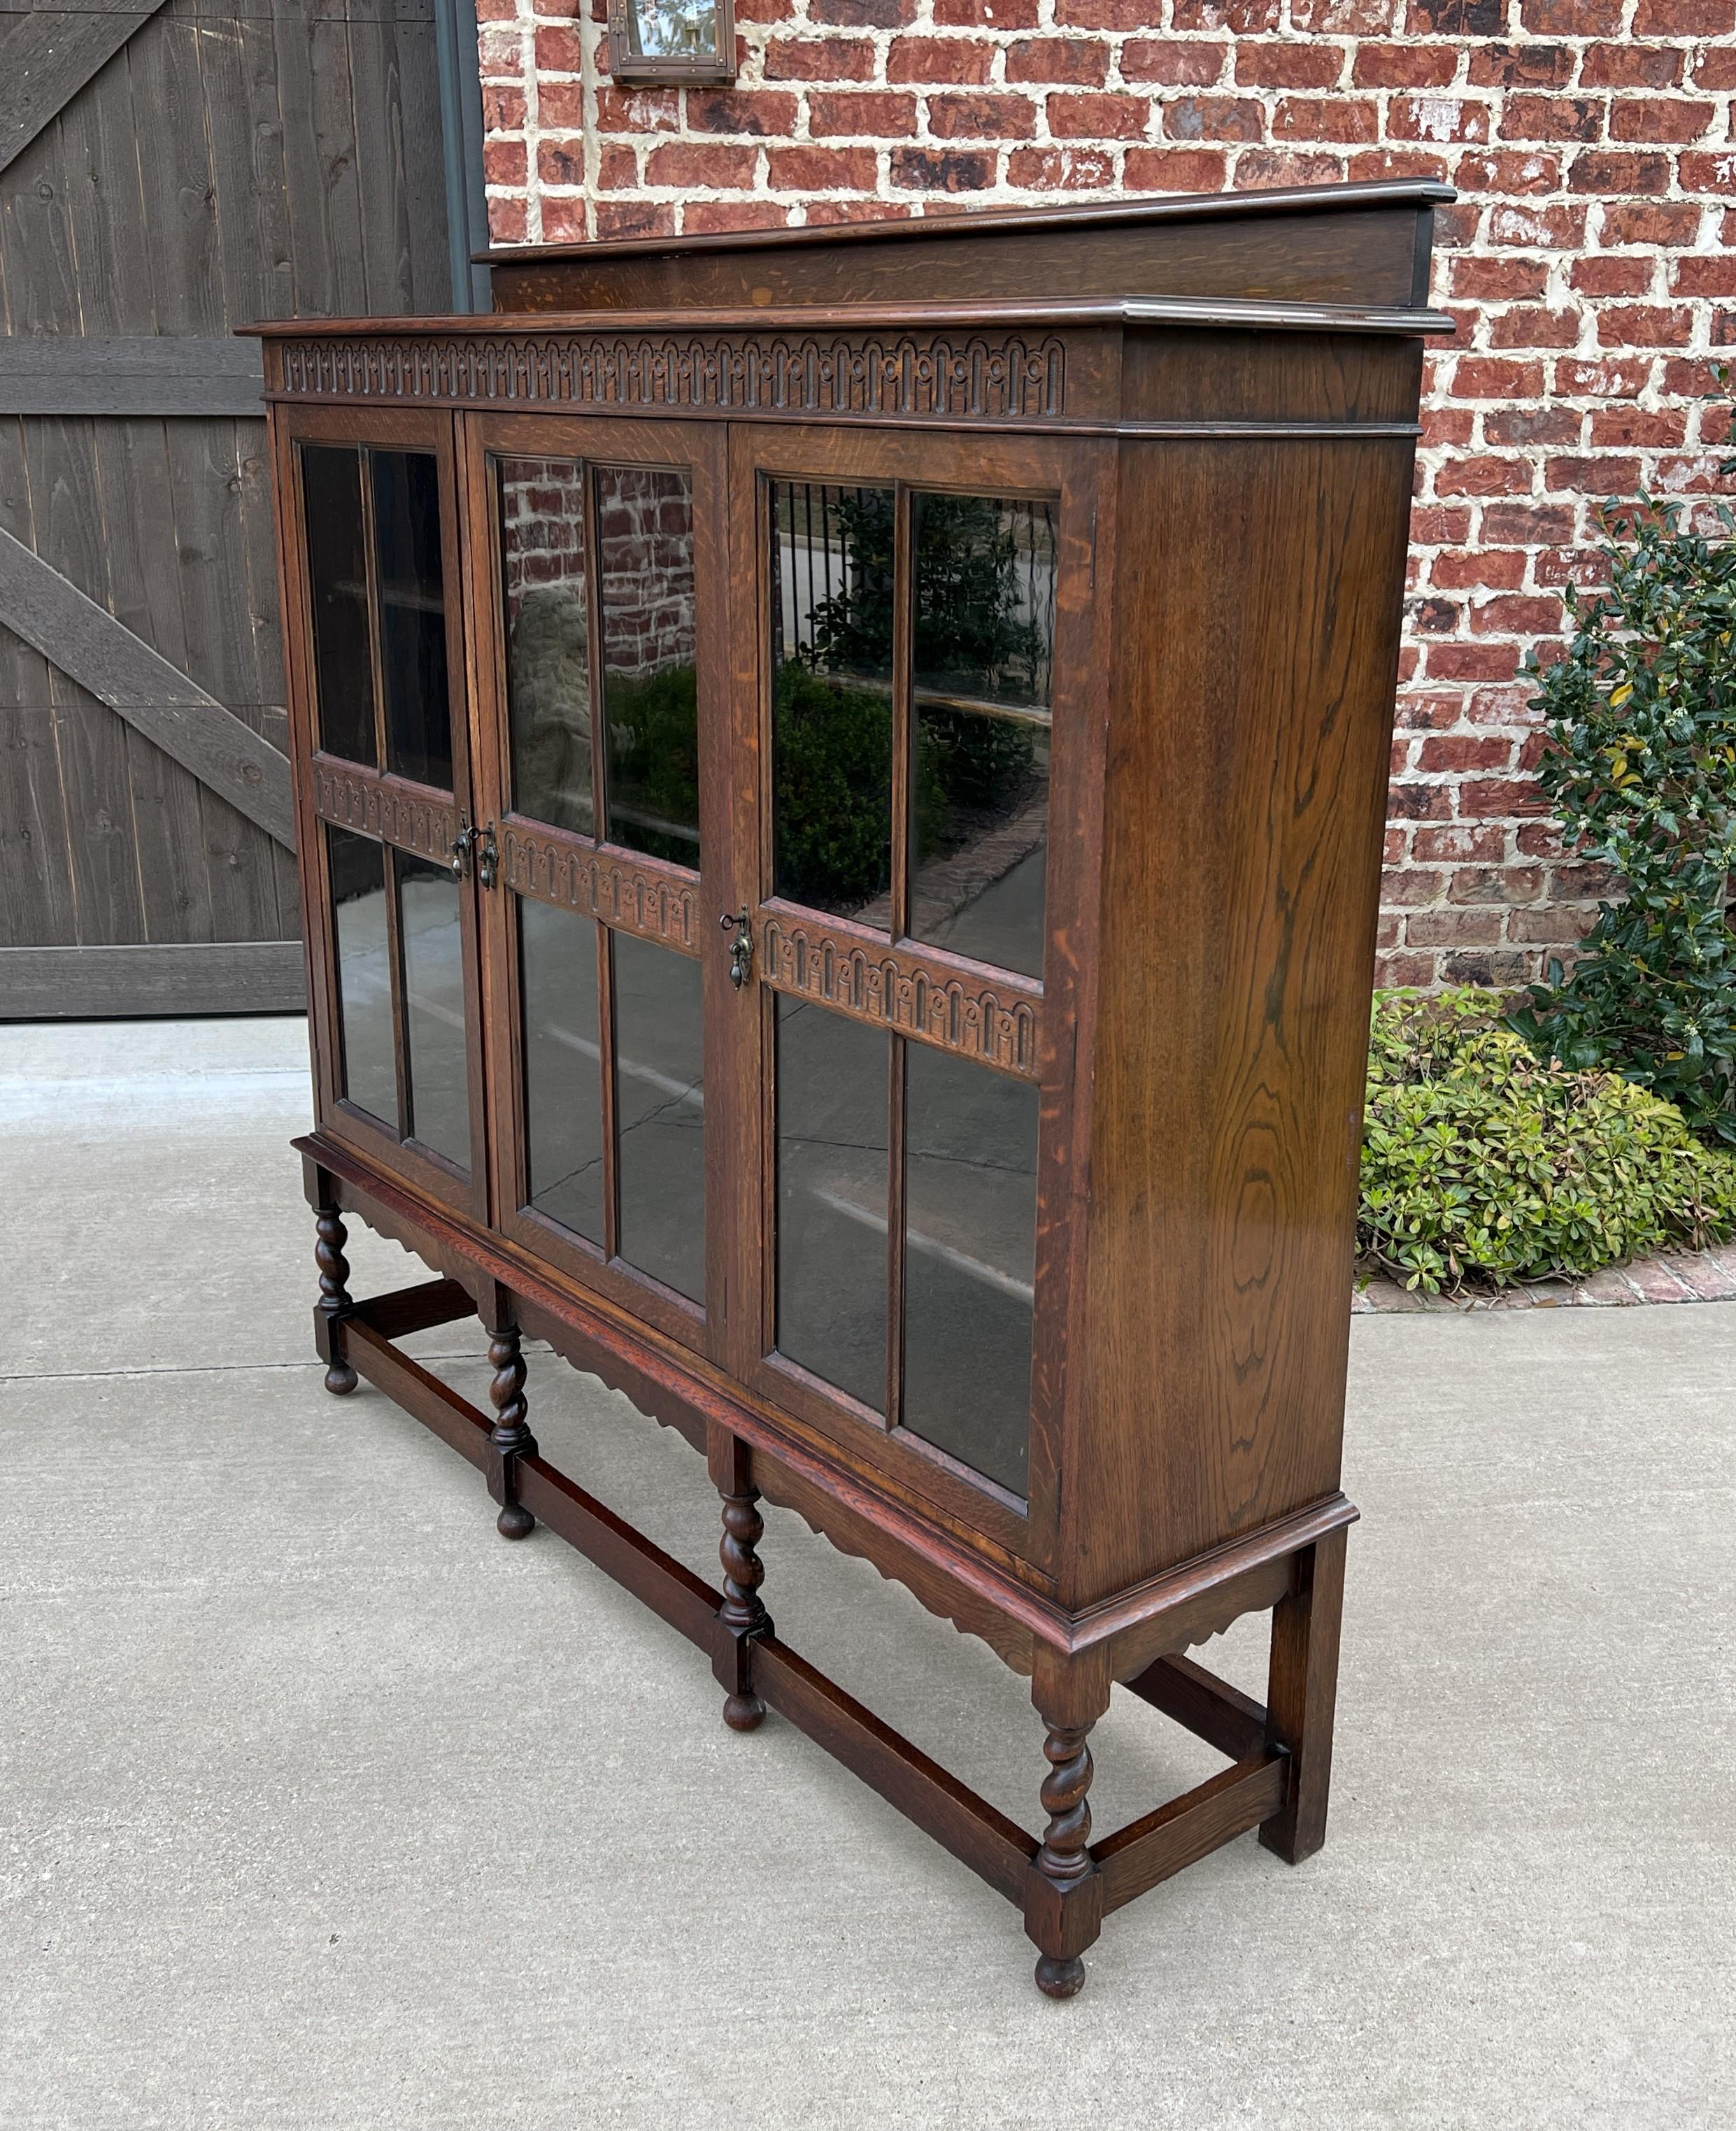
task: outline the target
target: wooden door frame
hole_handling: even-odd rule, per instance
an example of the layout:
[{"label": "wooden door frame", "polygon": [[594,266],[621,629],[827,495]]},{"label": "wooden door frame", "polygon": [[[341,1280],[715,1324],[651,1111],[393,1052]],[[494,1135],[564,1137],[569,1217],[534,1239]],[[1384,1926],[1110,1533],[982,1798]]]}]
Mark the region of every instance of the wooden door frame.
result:
[{"label": "wooden door frame", "polygon": [[[1062,1137],[1083,1074],[1064,1033],[1073,1023],[1078,975],[1057,941],[1095,936],[1095,917],[1084,906],[1092,879],[1077,851],[1101,766],[1088,703],[1093,667],[1095,531],[1107,460],[1100,445],[1048,436],[992,438],[976,433],[744,423],[729,424],[735,727],[732,763],[738,843],[749,859],[743,888],[754,919],[755,1003],[750,1147],[744,1152],[763,1210],[755,1277],[759,1323],[742,1327],[746,1347],[731,1367],[760,1397],[784,1407],[857,1460],[880,1467],[903,1487],[928,1496],[954,1520],[1045,1571],[1055,1559],[1059,1522],[1058,1455],[1066,1379],[1062,1298],[1070,1293],[1073,1152]],[[1036,1085],[1039,1107],[1037,1286],[1028,1489],[1024,1502],[907,1430],[865,1418],[798,1366],[775,1357],[775,994],[791,987],[768,978],[767,936],[794,907],[772,898],[770,780],[772,757],[769,582],[762,565],[765,477],[976,495],[1057,496],[1057,604],[1046,961],[1041,984],[938,947],[869,931],[847,920],[787,919],[838,949],[838,962],[860,946],[880,970],[926,975],[938,988],[961,983],[981,1004],[984,1027],[995,1010],[1033,1017],[1026,1062],[1013,1066],[1009,1035],[998,1059],[974,1053],[983,1070],[1010,1072]],[[909,657],[906,584],[895,615],[894,687],[903,687]],[[920,1041],[890,1001],[870,1023],[909,1042]],[[904,780],[894,763],[894,808],[908,804]],[[899,1201],[889,1134],[894,1218]],[[809,990],[819,1003],[870,1020]]]},{"label": "wooden door frame", "polygon": [[[727,1367],[728,1296],[738,1291],[744,1253],[735,1123],[744,1101],[741,1013],[727,981],[727,951],[715,914],[734,907],[738,869],[727,794],[729,732],[726,457],[721,425],[655,418],[485,412],[462,415],[473,761],[479,817],[495,822],[503,860],[497,893],[483,899],[483,963],[489,1063],[492,1221],[498,1232],[589,1292],[630,1312],[677,1343]],[[693,476],[696,668],[700,756],[701,845],[698,874],[603,840],[551,828],[511,808],[511,740],[498,567],[498,527],[490,459],[496,455],[686,470]],[[527,1156],[517,903],[532,891],[532,868],[547,865],[549,893],[534,898],[593,918],[605,933],[629,933],[696,960],[701,970],[705,1113],[706,1305],[703,1308],[522,1204]],[[601,643],[592,630],[592,705],[601,691]],[[612,1037],[605,1016],[598,1036],[607,1061]],[[607,1099],[602,1121],[606,1143],[614,1127]],[[616,1155],[606,1144],[607,1174],[615,1177]]]},{"label": "wooden door frame", "polygon": [[[468,1177],[422,1145],[401,1140],[344,1097],[337,1080],[342,1048],[325,826],[355,832],[415,857],[444,862],[464,823],[475,819],[470,745],[468,631],[463,591],[457,418],[444,410],[347,405],[273,407],[270,417],[277,495],[285,500],[286,521],[279,521],[280,565],[291,749],[302,848],[300,874],[308,1011],[318,1035],[315,1107],[319,1129],[410,1182],[434,1201],[481,1221],[488,1215],[487,1089],[482,1030],[481,958],[474,869],[459,883],[471,1161]],[[429,452],[438,461],[443,582],[453,787],[449,797],[388,770],[348,765],[319,749],[304,500],[295,448],[303,443]],[[396,898],[391,864],[385,872],[389,901]],[[396,1000],[401,973],[392,972]]]}]

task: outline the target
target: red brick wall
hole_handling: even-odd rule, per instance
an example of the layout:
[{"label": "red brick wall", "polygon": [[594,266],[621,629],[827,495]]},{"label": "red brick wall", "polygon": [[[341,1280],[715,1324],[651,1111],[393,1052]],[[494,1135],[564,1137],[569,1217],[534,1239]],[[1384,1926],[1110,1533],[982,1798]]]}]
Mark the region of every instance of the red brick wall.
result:
[{"label": "red brick wall", "polygon": [[1690,495],[1714,486],[1723,418],[1698,404],[1718,351],[1736,353],[1735,0],[738,0],[740,77],[736,89],[620,92],[609,83],[602,21],[572,20],[554,0],[480,0],[492,222],[497,241],[554,239],[911,214],[937,206],[1415,175],[1448,178],[1464,197],[1437,221],[1436,299],[1459,319],[1458,339],[1431,359],[1413,533],[1413,595],[1403,663],[1382,936],[1384,981],[1518,980],[1582,931],[1596,884],[1556,855],[1528,772],[1536,749],[1518,660],[1560,632],[1560,598],[1600,497],[1635,487]]}]

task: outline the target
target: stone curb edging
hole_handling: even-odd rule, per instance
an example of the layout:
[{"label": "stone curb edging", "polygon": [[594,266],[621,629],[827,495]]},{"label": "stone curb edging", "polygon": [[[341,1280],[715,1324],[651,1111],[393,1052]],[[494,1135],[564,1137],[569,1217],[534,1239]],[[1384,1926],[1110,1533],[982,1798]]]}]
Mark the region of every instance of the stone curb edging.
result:
[{"label": "stone curb edging", "polygon": [[1608,1267],[1584,1280],[1551,1279],[1494,1294],[1456,1296],[1409,1291],[1384,1274],[1366,1279],[1360,1269],[1351,1301],[1352,1315],[1514,1310],[1576,1306],[1624,1307],[1639,1305],[1736,1300],[1736,1243],[1700,1252],[1669,1252],[1621,1267]]}]

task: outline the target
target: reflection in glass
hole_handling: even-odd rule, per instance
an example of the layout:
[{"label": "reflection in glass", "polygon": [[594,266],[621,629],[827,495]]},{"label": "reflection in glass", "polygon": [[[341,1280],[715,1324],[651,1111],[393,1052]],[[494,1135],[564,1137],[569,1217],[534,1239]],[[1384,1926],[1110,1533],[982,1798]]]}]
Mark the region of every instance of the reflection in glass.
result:
[{"label": "reflection in glass", "polygon": [[522,898],[518,903],[527,1160],[527,1204],[602,1248],[605,1243],[601,1057],[597,994],[597,926],[589,917]]},{"label": "reflection in glass", "polygon": [[506,457],[496,460],[514,808],[540,821],[588,836],[594,831],[583,469],[578,461]]},{"label": "reflection in glass", "polygon": [[889,1066],[891,1037],[804,1001],[779,994],[776,999],[777,1348],[784,1355],[883,1414],[886,1405]]},{"label": "reflection in glass", "polygon": [[648,58],[709,59],[717,56],[717,22],[715,0],[630,0],[626,11],[629,45],[634,55]]},{"label": "reflection in glass", "polygon": [[818,910],[886,927],[890,877],[894,491],[774,482],[770,484],[770,611],[772,639],[775,893]]},{"label": "reflection in glass", "polygon": [[404,1020],[410,1113],[405,1134],[430,1147],[468,1171],[471,1157],[460,887],[447,869],[400,851],[395,853],[404,986]]},{"label": "reflection in glass", "polygon": [[347,1099],[396,1131],[399,1125],[384,856],[379,843],[329,826],[326,831],[337,956],[337,975],[342,1048],[341,1085]]},{"label": "reflection in glass", "polygon": [[619,1184],[620,1257],[703,1305],[705,1266],[703,1052],[700,968],[697,961],[631,935],[611,933]]},{"label": "reflection in glass", "polygon": [[378,768],[378,759],[367,590],[360,453],[356,448],[304,445],[300,447],[308,568],[313,618],[316,694],[321,748],[345,759]]},{"label": "reflection in glass", "polygon": [[912,1043],[906,1047],[906,1232],[902,1426],[1020,1496],[1026,1492],[1033,1328],[1038,1122],[1038,1089],[963,1059]]},{"label": "reflection in glass", "polygon": [[453,787],[453,758],[446,653],[438,467],[431,453],[371,450],[381,671],[386,699],[387,769],[448,791]]},{"label": "reflection in glass", "polygon": [[1042,976],[1056,567],[1053,504],[919,493],[912,499],[913,724],[911,937],[1032,976]]},{"label": "reflection in glass", "polygon": [[695,659],[693,516],[690,478],[684,473],[603,467],[595,470],[607,766],[608,840],[694,869],[699,865],[698,760]]}]

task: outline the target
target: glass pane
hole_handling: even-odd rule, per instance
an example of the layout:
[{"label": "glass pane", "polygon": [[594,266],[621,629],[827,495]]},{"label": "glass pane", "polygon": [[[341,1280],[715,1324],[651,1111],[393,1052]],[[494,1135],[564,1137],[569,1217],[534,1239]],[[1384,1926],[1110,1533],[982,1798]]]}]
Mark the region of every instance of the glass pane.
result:
[{"label": "glass pane", "polygon": [[348,1100],[396,1131],[398,1112],[383,847],[374,841],[333,827],[327,827],[328,864],[336,941],[338,1006],[342,1041],[341,1086]]},{"label": "glass pane", "polygon": [[920,494],[913,498],[913,716],[916,747],[913,779],[911,937],[1038,978],[1042,975],[1056,562],[1053,504]]},{"label": "glass pane", "polygon": [[703,1109],[701,975],[698,962],[631,935],[611,934],[619,1167],[620,1257],[703,1305],[705,1296]]},{"label": "glass pane", "polygon": [[387,769],[448,791],[453,787],[453,755],[448,682],[437,461],[430,453],[375,450],[370,452],[375,515],[376,570],[380,611],[381,658],[386,700]]},{"label": "glass pane", "polygon": [[890,860],[894,491],[773,482],[771,486],[770,624],[772,630],[775,893],[818,910],[886,927]]},{"label": "glass pane", "polygon": [[597,993],[597,926],[590,917],[525,899],[518,903],[526,1130],[528,1204],[601,1248],[605,1242],[602,1093]]},{"label": "glass pane", "polygon": [[690,477],[683,473],[599,467],[595,472],[607,759],[607,837],[616,843],[696,869],[699,864],[698,762],[695,657],[693,523]]},{"label": "glass pane", "polygon": [[378,759],[367,591],[360,452],[353,448],[305,445],[300,448],[309,576],[313,617],[316,693],[321,747],[330,754],[377,769]]},{"label": "glass pane", "polygon": [[880,1412],[885,1411],[888,1296],[888,1139],[890,1037],[808,1003],[780,994],[777,998],[777,1347],[781,1353]]},{"label": "glass pane", "polygon": [[501,544],[501,596],[505,625],[514,807],[522,815],[587,836],[594,832],[583,467],[575,461],[506,458],[496,462]]},{"label": "glass pane", "polygon": [[650,58],[707,59],[717,56],[717,10],[714,0],[631,0],[626,10],[630,48],[638,56]]},{"label": "glass pane", "polygon": [[468,1171],[471,1158],[464,986],[459,884],[448,869],[400,851],[393,855],[398,883],[410,1115],[405,1136],[413,1137]]},{"label": "glass pane", "polygon": [[1019,1495],[1026,1492],[1032,1344],[1038,1101],[1037,1089],[952,1056],[912,1043],[906,1046],[906,1239],[903,1426]]}]

